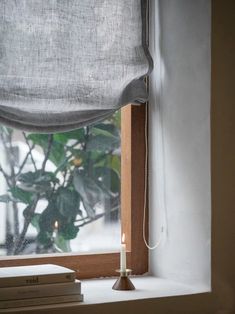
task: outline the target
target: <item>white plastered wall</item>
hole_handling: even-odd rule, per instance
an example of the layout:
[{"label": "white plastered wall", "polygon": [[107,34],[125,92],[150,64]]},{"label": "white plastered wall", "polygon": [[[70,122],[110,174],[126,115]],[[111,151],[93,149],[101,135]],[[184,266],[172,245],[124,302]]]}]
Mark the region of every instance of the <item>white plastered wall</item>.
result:
[{"label": "white plastered wall", "polygon": [[211,4],[209,0],[150,0],[150,34],[151,52],[154,59],[155,67],[151,76],[150,89],[149,123],[150,139],[150,165],[149,169],[150,179],[150,216],[151,244],[157,242],[160,236],[161,227],[163,227],[162,240],[158,248],[150,253],[150,267],[151,273],[157,276],[192,284],[210,285],[211,192],[210,179],[210,63]]}]

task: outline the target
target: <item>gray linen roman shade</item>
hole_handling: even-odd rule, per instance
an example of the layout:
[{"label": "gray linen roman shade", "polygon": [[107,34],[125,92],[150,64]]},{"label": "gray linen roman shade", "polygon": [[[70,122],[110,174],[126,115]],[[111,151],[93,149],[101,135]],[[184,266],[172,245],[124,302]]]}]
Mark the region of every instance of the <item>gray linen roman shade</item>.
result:
[{"label": "gray linen roman shade", "polygon": [[0,0],[0,123],[25,130],[40,132],[52,132],[69,130],[93,123],[106,117],[125,104],[144,102],[148,99],[143,78],[151,70],[152,62],[145,43],[146,7],[146,1],[136,0]]}]

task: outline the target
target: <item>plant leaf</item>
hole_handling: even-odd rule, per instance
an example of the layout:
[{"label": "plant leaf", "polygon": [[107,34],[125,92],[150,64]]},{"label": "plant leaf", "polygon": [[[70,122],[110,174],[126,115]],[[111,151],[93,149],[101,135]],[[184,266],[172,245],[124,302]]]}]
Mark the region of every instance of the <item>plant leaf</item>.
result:
[{"label": "plant leaf", "polygon": [[65,217],[66,217],[70,216],[75,218],[76,216],[79,212],[80,202],[80,198],[78,193],[74,190],[68,190],[68,188],[60,187],[57,191],[56,205],[60,213]]},{"label": "plant leaf", "polygon": [[35,212],[31,221],[31,223],[36,229],[39,234],[40,230],[39,222],[41,214],[36,213]]},{"label": "plant leaf", "polygon": [[79,193],[82,199],[83,203],[84,206],[87,212],[88,216],[94,218],[95,214],[95,210],[94,209],[95,205],[104,199],[104,195],[102,189],[97,185],[95,181],[88,177],[84,176],[81,174],[79,172],[76,168],[74,172],[73,182],[75,190]]},{"label": "plant leaf", "polygon": [[58,212],[56,206],[56,202],[54,197],[52,197],[49,202],[47,206],[41,214],[40,217],[39,222],[40,232],[48,232],[52,233],[54,228],[55,223],[56,219],[58,222]]},{"label": "plant leaf", "polygon": [[112,124],[108,123],[104,123],[100,124],[96,124],[93,128],[92,126],[91,133],[94,135],[102,135],[108,137],[120,138],[119,137],[119,132],[117,128]]},{"label": "plant leaf", "polygon": [[61,228],[59,233],[62,235],[65,240],[68,240],[76,238],[77,234],[79,231],[79,227],[74,225],[74,223],[68,223],[70,224],[63,225]]},{"label": "plant leaf", "polygon": [[[49,159],[57,166],[65,159],[65,151],[63,143],[63,139],[62,141],[54,141],[54,136],[56,135],[53,135],[53,143],[51,147],[51,150],[49,155]],[[47,134],[30,134],[26,137],[30,140],[36,145],[41,146],[41,147],[44,151],[45,152],[47,150],[48,146],[49,135]],[[57,136],[57,139],[59,139],[59,136]]]},{"label": "plant leaf", "polygon": [[26,204],[32,203],[31,202],[33,197],[33,193],[31,193],[27,191],[25,191],[17,186],[10,188],[11,195],[12,193],[13,198]]},{"label": "plant leaf", "polygon": [[55,241],[56,246],[64,252],[71,252],[70,241],[64,238],[64,236],[59,233],[56,238]]},{"label": "plant leaf", "polygon": [[55,174],[51,172],[43,172],[43,174],[40,170],[36,170],[38,171],[24,173],[19,176],[18,181],[20,183],[20,187],[22,190],[31,192],[40,193],[50,190],[52,187],[52,183],[54,183],[54,184],[59,182],[58,178],[56,178]]},{"label": "plant leaf", "polygon": [[49,159],[57,166],[61,164],[66,157],[65,152],[64,145],[60,143],[56,142],[53,142],[51,150],[49,155]]},{"label": "plant leaf", "polygon": [[71,139],[79,141],[83,141],[85,132],[83,128],[81,128],[79,129],[67,132],[55,133],[54,136],[54,140],[61,143],[65,144]]},{"label": "plant leaf", "polygon": [[119,147],[120,143],[120,141],[118,137],[109,137],[99,134],[101,135],[91,136],[90,136],[89,140],[87,143],[86,150],[89,151],[95,150],[102,151],[113,150]]}]

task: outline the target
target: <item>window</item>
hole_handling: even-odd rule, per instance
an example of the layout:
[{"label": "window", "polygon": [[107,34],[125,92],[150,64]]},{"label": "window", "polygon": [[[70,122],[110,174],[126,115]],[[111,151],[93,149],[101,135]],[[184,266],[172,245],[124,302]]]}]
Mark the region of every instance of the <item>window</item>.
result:
[{"label": "window", "polygon": [[[127,252],[128,267],[132,268],[135,274],[140,274],[147,271],[147,254],[142,237],[143,200],[144,196],[144,160],[145,156],[144,151],[144,137],[145,105],[140,106],[129,106],[123,109],[121,115],[121,213],[121,229],[126,235],[128,254]],[[41,254],[9,256],[2,256],[0,260],[0,266],[4,266],[47,263],[48,262],[66,266],[79,271],[79,278],[88,278],[113,275],[115,274],[115,269],[119,268],[119,253],[117,249],[119,239],[116,239],[116,248],[114,253],[91,253],[87,254],[83,252],[78,254],[76,252],[64,253],[42,254],[43,250],[38,252]],[[113,198],[114,206],[111,208],[119,207],[119,197],[120,191],[116,191]],[[75,166],[82,162],[82,157],[78,156],[71,161]],[[65,192],[64,197],[73,197],[71,192]],[[36,227],[38,216],[35,214],[33,223]],[[59,148],[55,153],[55,157],[60,158]],[[68,232],[76,232],[71,225]],[[100,135],[106,131],[101,129],[97,131]],[[58,225],[54,227],[53,233],[57,231]],[[50,234],[49,239],[54,236],[57,239],[57,235]],[[66,181],[66,173],[62,180]],[[120,214],[117,209],[116,217]],[[116,150],[115,157],[119,156]],[[84,195],[84,198],[89,197],[89,195]],[[88,207],[88,211],[93,209]],[[46,186],[44,181],[43,188]],[[64,211],[68,210],[65,206]],[[61,223],[58,219],[57,224]],[[61,243],[58,243],[60,249]],[[89,206],[89,203],[84,205]],[[27,211],[25,215],[27,218]]]},{"label": "window", "polygon": [[28,133],[15,129],[1,127],[1,171],[3,184],[0,199],[2,210],[5,214],[5,219],[0,220],[0,228],[5,232],[0,239],[2,243],[2,255],[21,255],[68,252],[81,253],[97,250],[113,250],[119,248],[120,230],[120,149],[120,111],[117,111],[106,120],[80,129],[52,134],[40,134]]}]

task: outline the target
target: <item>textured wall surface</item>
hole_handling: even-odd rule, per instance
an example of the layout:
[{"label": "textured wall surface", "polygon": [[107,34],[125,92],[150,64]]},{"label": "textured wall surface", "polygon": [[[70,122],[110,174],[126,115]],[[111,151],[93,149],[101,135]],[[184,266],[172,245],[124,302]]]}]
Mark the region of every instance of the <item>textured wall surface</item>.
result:
[{"label": "textured wall surface", "polygon": [[151,252],[151,258],[152,272],[158,276],[192,284],[201,284],[210,287],[211,209],[210,139],[210,117],[211,47],[210,43],[211,27],[211,10],[210,1],[204,0],[193,1],[183,0],[175,1],[159,1],[151,11],[153,15],[151,20],[152,32],[150,41],[155,61],[155,67],[151,76],[150,123],[150,170],[150,207],[153,214],[151,221],[157,222],[158,228],[153,225],[151,229],[156,230],[150,242],[155,243],[160,236],[159,227],[163,226],[164,234],[162,243],[156,250]]}]

